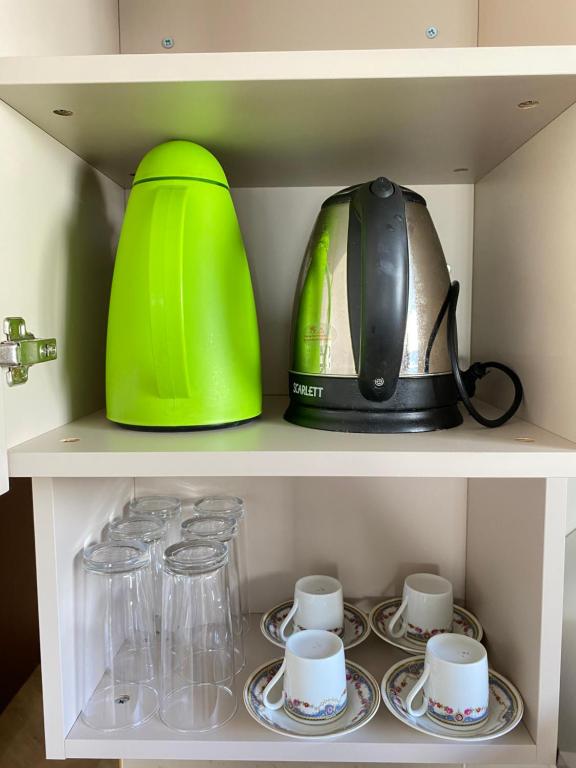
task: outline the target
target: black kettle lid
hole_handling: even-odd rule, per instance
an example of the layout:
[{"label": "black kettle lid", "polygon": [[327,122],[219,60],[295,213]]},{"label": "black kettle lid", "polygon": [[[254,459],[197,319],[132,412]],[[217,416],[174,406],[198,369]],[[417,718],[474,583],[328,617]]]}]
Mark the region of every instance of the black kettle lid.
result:
[{"label": "black kettle lid", "polygon": [[[390,183],[386,177],[380,177],[368,182],[364,182],[347,187],[340,190],[329,197],[322,203],[322,208],[331,205],[349,202],[354,192],[365,183],[371,185],[386,182]],[[425,198],[413,190],[409,188],[400,185],[405,201],[420,204],[426,206],[426,202]]]}]

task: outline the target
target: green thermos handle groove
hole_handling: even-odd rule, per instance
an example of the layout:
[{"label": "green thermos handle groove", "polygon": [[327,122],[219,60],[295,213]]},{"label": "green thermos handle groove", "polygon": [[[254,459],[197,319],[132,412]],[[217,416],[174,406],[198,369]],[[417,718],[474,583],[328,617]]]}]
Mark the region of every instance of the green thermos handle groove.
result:
[{"label": "green thermos handle groove", "polygon": [[155,363],[154,367],[159,398],[187,398],[191,395],[188,375],[184,310],[183,280],[184,254],[183,241],[186,188],[161,187],[156,190],[151,219],[148,257],[149,261],[149,294],[152,344]]}]

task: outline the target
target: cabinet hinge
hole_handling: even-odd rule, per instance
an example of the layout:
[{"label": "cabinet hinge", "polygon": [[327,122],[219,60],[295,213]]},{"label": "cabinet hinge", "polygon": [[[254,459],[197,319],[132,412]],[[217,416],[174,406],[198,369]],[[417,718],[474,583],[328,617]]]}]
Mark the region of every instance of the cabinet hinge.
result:
[{"label": "cabinet hinge", "polygon": [[27,331],[24,319],[19,317],[9,317],[4,319],[3,330],[6,340],[0,342],[0,366],[6,370],[7,384],[11,386],[23,384],[28,380],[28,371],[30,366],[40,363],[55,360],[57,356],[57,350],[56,339],[52,338],[37,339],[34,335]]}]

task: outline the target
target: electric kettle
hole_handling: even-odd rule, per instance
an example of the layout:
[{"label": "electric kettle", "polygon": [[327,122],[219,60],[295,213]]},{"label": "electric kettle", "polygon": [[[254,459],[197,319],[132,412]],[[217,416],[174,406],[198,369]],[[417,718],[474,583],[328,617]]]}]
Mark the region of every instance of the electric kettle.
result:
[{"label": "electric kettle", "polygon": [[115,263],[109,310],[106,367],[107,418],[119,424],[140,429],[193,429],[229,426],[258,417],[261,411],[260,355],[257,319],[248,262],[226,177],[216,157],[199,145],[185,141],[170,141],[154,148],[140,161],[128,202]]},{"label": "electric kettle", "polygon": [[[289,381],[290,404],[284,418],[304,427],[349,432],[413,432],[452,428],[462,423],[459,399],[479,422],[488,427],[500,426],[516,412],[522,399],[522,387],[518,376],[506,366],[495,362],[473,364],[467,372],[459,369],[455,315],[459,286],[451,282],[445,258],[424,197],[381,176],[373,181],[344,189],[327,199],[321,207],[304,260],[296,294],[292,331],[292,359]],[[506,413],[494,420],[483,417],[471,402],[476,382],[491,368],[500,368],[513,380],[515,399]]]}]

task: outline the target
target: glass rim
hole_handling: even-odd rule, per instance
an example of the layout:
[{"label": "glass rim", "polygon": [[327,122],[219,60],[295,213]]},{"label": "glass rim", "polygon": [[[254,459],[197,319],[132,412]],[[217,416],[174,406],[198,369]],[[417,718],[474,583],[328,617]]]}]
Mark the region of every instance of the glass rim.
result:
[{"label": "glass rim", "polygon": [[[233,516],[217,515],[194,515],[182,522],[181,527],[181,531],[182,535],[185,540],[201,540],[199,541],[213,540],[227,542],[233,539],[238,534],[238,524],[236,520]],[[206,531],[194,530],[213,523],[218,525],[218,530]]]},{"label": "glass rim", "polygon": [[[229,516],[239,521],[243,519],[245,514],[245,509],[244,500],[237,496],[221,494],[216,494],[212,495],[208,495],[195,499],[192,504],[193,515],[208,516]],[[206,508],[210,506],[215,508]]]},{"label": "glass rim", "polygon": [[[228,549],[225,543],[212,539],[208,540],[184,540],[171,545],[165,550],[163,558],[164,568],[170,573],[185,575],[193,575],[205,573],[216,570],[228,563]],[[195,557],[191,557],[195,549]]]},{"label": "glass rim", "polygon": [[128,507],[130,515],[139,515],[144,514],[156,516],[165,519],[171,519],[177,516],[181,513],[181,500],[178,496],[148,495],[146,496],[136,497],[129,501]]},{"label": "glass rim", "polygon": [[[132,515],[128,517],[120,518],[111,521],[108,528],[108,534],[110,539],[115,541],[138,540],[148,543],[160,540],[166,536],[167,530],[167,523],[162,517],[151,515]],[[130,530],[138,524],[138,523],[147,524],[140,526],[140,531]]]},{"label": "glass rim", "polygon": [[[119,541],[112,540],[91,544],[83,549],[83,565],[86,571],[102,574],[114,574],[132,572],[150,566],[151,560],[149,548],[143,542],[134,539]],[[114,550],[117,556],[114,557]],[[122,557],[122,549],[124,556]]]}]

